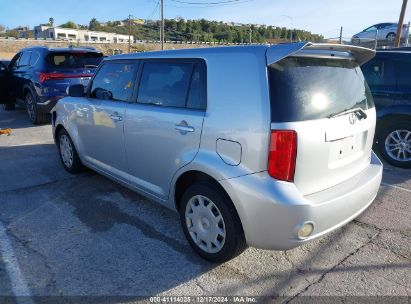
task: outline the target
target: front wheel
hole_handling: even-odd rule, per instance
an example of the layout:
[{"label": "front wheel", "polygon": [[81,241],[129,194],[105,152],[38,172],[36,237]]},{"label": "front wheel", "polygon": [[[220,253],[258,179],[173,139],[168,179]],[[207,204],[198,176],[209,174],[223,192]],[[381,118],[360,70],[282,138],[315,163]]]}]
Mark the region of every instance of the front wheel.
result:
[{"label": "front wheel", "polygon": [[245,239],[241,223],[236,211],[229,197],[219,189],[214,187],[212,183],[201,182],[190,186],[183,195],[180,207],[180,217],[183,230],[186,237],[192,247],[200,256],[209,261],[219,263],[227,261],[242,253],[246,247]]},{"label": "front wheel", "polygon": [[68,133],[63,128],[58,135],[58,145],[60,156],[61,161],[64,167],[69,173],[74,174],[80,173],[84,170],[84,166],[82,164],[77,152],[71,139]]},{"label": "front wheel", "polygon": [[411,123],[407,121],[401,121],[397,122],[391,122],[383,129],[379,138],[379,149],[384,159],[389,163],[395,166],[405,168],[411,168]]}]

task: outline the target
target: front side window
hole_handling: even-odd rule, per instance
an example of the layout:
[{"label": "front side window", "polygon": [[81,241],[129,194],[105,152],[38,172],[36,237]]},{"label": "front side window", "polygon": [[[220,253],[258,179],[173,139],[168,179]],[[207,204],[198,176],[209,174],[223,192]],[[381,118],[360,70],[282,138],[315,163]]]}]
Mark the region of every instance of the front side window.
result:
[{"label": "front side window", "polygon": [[124,63],[106,62],[99,70],[93,80],[90,92],[90,96],[93,98],[118,101],[129,101],[132,95],[138,65],[134,63]]},{"label": "front side window", "polygon": [[173,107],[185,107],[193,69],[193,64],[189,63],[149,62],[144,63],[137,100],[139,103]]}]

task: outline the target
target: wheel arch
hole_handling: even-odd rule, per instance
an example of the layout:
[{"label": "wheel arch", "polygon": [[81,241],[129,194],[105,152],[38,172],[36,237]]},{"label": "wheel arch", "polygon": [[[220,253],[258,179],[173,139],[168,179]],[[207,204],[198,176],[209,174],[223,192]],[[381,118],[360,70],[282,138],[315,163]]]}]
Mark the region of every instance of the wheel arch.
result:
[{"label": "wheel arch", "polygon": [[227,201],[232,207],[239,222],[241,226],[241,233],[245,236],[244,232],[243,223],[240,213],[232,199],[226,190],[218,180],[214,177],[202,171],[198,170],[187,170],[178,176],[175,180],[172,197],[174,202],[174,208],[178,211],[180,207],[182,197],[186,189],[187,189],[192,185],[198,182],[205,182],[209,183],[214,187],[220,191],[226,197]]}]

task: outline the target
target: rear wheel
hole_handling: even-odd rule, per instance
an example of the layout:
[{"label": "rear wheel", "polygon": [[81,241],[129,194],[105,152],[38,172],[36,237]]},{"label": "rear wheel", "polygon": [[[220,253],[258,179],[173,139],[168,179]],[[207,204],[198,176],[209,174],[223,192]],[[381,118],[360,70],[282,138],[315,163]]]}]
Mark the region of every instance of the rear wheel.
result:
[{"label": "rear wheel", "polygon": [[46,113],[39,112],[37,106],[37,99],[32,93],[28,92],[25,97],[25,103],[27,111],[30,121],[34,124],[43,124],[49,122],[50,118],[50,116]]},{"label": "rear wheel", "polygon": [[227,195],[212,185],[212,183],[201,182],[190,186],[183,195],[180,207],[180,217],[183,230],[187,239],[192,247],[200,256],[209,261],[214,262],[224,262],[233,258],[243,252],[246,247],[245,239],[241,223],[234,207]]},{"label": "rear wheel", "polygon": [[391,122],[387,123],[385,128],[383,129],[379,138],[379,149],[384,159],[389,163],[395,166],[405,168],[411,168],[411,123],[407,121],[401,121],[397,122]]},{"label": "rear wheel", "polygon": [[389,41],[394,41],[396,37],[396,34],[392,32],[388,34],[387,33],[386,39]]},{"label": "rear wheel", "polygon": [[84,166],[82,164],[77,152],[71,139],[69,135],[66,130],[62,129],[59,133],[58,138],[58,146],[62,163],[64,167],[69,173],[74,174],[80,173],[84,170]]},{"label": "rear wheel", "polygon": [[7,103],[9,104],[4,104],[2,105],[3,109],[3,110],[7,111],[11,111],[15,110],[15,104],[13,103]]}]

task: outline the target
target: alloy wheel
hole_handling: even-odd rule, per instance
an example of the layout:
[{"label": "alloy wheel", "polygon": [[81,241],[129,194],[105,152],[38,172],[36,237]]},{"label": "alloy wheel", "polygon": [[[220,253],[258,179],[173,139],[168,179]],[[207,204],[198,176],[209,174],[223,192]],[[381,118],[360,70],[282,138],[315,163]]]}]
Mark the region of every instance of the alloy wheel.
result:
[{"label": "alloy wheel", "polygon": [[389,134],[386,138],[385,143],[385,149],[387,154],[393,159],[400,162],[407,162],[411,161],[411,132],[408,130],[395,130]]},{"label": "alloy wheel", "polygon": [[28,94],[26,97],[26,106],[27,110],[30,120],[34,122],[36,118],[35,105],[35,104],[34,100],[31,94]]}]

